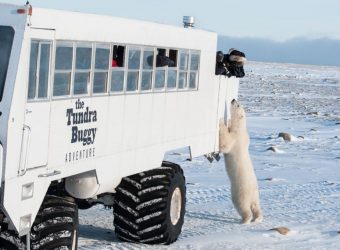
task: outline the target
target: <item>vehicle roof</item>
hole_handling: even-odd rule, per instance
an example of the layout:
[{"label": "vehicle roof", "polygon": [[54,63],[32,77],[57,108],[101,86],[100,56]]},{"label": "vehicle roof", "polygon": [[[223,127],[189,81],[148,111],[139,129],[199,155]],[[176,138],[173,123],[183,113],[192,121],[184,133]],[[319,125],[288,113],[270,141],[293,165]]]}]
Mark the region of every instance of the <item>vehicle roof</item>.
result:
[{"label": "vehicle roof", "polygon": [[61,40],[78,40],[101,41],[105,42],[114,41],[118,43],[142,44],[151,45],[197,49],[204,47],[216,50],[217,40],[217,34],[215,33],[194,28],[187,28],[125,18],[101,15],[68,11],[37,8],[33,8],[33,13],[30,19],[31,27],[36,28],[55,29],[55,38]]}]

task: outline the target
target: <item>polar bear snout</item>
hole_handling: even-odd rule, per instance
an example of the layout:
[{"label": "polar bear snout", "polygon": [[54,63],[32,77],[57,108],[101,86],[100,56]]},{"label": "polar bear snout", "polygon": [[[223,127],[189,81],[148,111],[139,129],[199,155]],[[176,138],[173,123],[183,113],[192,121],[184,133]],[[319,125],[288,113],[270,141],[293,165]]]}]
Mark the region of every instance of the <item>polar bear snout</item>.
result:
[{"label": "polar bear snout", "polygon": [[237,100],[235,99],[234,98],[231,102],[231,104],[234,104],[232,105],[237,104]]}]

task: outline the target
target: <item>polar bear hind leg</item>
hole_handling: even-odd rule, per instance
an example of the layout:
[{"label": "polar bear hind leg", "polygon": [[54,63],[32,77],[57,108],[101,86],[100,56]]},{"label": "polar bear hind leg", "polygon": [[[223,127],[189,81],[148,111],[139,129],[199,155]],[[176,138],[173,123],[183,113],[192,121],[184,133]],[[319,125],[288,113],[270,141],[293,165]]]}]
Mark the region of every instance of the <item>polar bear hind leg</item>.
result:
[{"label": "polar bear hind leg", "polygon": [[254,222],[261,222],[263,221],[263,217],[261,209],[259,204],[255,202],[253,204],[252,202],[251,209],[253,214],[254,220]]},{"label": "polar bear hind leg", "polygon": [[240,214],[242,218],[242,223],[245,224],[249,224],[251,222],[252,218],[252,212],[250,208],[248,209],[242,209],[244,210],[240,211]]},{"label": "polar bear hind leg", "polygon": [[243,202],[239,200],[234,200],[233,198],[233,202],[235,206],[235,207],[242,218],[242,222],[243,224],[247,224],[250,223],[253,217],[253,213],[252,212],[251,207],[248,202],[248,205]]}]

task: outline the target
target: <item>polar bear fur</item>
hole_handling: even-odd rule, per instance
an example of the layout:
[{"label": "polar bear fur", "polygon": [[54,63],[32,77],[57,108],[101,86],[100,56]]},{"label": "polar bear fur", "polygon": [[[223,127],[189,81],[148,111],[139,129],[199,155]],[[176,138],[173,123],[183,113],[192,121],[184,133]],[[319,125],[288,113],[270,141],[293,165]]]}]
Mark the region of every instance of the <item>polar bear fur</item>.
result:
[{"label": "polar bear fur", "polygon": [[252,221],[259,222],[263,219],[260,205],[258,187],[256,178],[248,149],[249,145],[249,137],[246,126],[246,119],[245,112],[242,106],[238,104],[236,100],[233,100],[231,104],[231,119],[228,126],[225,125],[223,119],[221,119],[219,129],[219,134],[220,150],[224,155],[226,170],[230,179],[231,187],[232,200],[235,207],[242,218],[242,223],[246,224]]}]

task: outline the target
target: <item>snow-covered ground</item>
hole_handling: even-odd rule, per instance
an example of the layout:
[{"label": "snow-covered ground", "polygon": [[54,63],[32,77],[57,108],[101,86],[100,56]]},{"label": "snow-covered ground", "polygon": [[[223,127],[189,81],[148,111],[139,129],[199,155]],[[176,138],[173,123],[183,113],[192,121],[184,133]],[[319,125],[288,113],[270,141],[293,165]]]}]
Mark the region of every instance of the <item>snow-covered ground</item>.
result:
[{"label": "snow-covered ground", "polygon": [[[151,246],[120,242],[115,236],[112,224],[112,211],[99,206],[80,212],[80,230],[79,249],[340,249],[340,68],[298,65],[250,62],[246,67],[247,77],[241,80],[239,100],[246,108],[248,116],[248,128],[251,140],[250,152],[258,180],[262,207],[264,215],[264,222],[259,224],[241,225],[239,216],[231,203],[229,181],[225,172],[223,160],[211,164],[203,157],[197,158],[190,162],[186,161],[188,156],[186,151],[168,154],[167,159],[178,163],[184,168],[187,184],[187,200],[185,221],[181,235],[177,242],[169,246]],[[290,228],[290,233],[285,236],[269,229],[281,226]],[[277,138],[280,132],[290,133],[294,139],[290,142],[284,142],[282,138]],[[276,148],[277,152],[266,150],[272,146]]]}]

